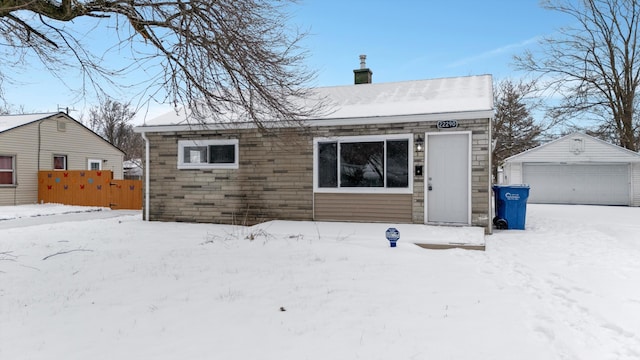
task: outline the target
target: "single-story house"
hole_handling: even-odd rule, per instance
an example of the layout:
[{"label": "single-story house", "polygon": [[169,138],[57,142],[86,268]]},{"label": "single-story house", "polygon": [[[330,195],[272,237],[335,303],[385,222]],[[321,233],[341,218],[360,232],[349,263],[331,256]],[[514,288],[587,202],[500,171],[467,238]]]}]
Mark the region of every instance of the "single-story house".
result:
[{"label": "single-story house", "polygon": [[185,112],[172,112],[154,119],[136,129],[146,140],[146,191],[145,216],[147,220],[252,224],[270,220],[341,221],[464,225],[484,227],[486,233],[491,233],[491,127],[493,115],[492,77],[488,75],[371,84],[371,70],[364,67],[354,71],[355,85],[315,88],[315,94],[333,104],[327,114],[305,121],[306,128],[275,124],[265,134],[248,123],[233,126],[210,123],[205,125],[189,123]]},{"label": "single-story house", "polygon": [[528,184],[530,188],[528,202],[533,203],[613,205],[640,206],[640,154],[581,133],[574,133],[505,159],[503,168],[505,184]]},{"label": "single-story house", "polygon": [[124,153],[119,149],[65,113],[64,112],[16,115],[0,115],[0,205],[15,205],[36,203],[38,199],[38,170],[111,170],[115,179],[123,179],[123,161]]}]

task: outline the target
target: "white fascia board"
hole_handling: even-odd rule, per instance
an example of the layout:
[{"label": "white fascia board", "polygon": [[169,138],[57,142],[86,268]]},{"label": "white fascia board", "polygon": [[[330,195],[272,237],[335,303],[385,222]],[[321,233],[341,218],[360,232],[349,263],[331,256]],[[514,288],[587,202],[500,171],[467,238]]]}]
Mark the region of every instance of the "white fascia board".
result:
[{"label": "white fascia board", "polygon": [[[319,119],[302,121],[303,125],[312,127],[333,126],[364,125],[371,124],[390,124],[410,122],[426,122],[444,120],[467,120],[489,118],[493,118],[494,114],[494,110],[479,110],[477,111],[446,113],[420,114],[410,115],[388,116],[355,118]],[[181,125],[169,125],[141,126],[134,128],[134,131],[139,133],[150,132],[175,132],[232,129],[248,129],[257,128],[255,124],[247,122],[246,123],[228,124],[203,124]],[[272,123],[275,128],[279,128],[292,127],[292,125]]]}]

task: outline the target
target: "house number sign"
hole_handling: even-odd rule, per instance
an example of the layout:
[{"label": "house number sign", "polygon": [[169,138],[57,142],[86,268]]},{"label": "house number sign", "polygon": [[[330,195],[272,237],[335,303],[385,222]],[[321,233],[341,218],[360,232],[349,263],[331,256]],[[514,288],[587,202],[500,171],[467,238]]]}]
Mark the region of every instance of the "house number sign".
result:
[{"label": "house number sign", "polygon": [[438,121],[437,124],[437,128],[441,129],[456,128],[458,127],[458,122],[455,120],[448,120],[446,121]]}]

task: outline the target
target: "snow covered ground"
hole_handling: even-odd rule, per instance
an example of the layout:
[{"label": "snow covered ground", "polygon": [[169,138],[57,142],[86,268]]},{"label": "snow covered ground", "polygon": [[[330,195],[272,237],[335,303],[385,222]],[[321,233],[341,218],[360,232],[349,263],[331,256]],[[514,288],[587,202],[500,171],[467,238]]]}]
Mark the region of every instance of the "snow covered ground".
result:
[{"label": "snow covered ground", "polygon": [[0,220],[7,220],[27,218],[56,215],[62,214],[83,213],[102,211],[109,211],[109,208],[77,206],[68,206],[60,204],[38,204],[36,205],[6,206],[0,206]]},{"label": "snow covered ground", "polygon": [[46,221],[45,213],[97,210],[46,206],[0,207],[0,219],[32,217],[29,225],[11,226],[15,219],[0,222],[0,359],[371,359],[546,359],[640,359],[640,208],[528,204],[527,230],[497,231],[486,238],[487,251],[423,249],[399,239],[398,247],[391,249],[378,228],[332,223],[331,229],[309,222],[243,227],[198,224],[143,222],[139,214],[125,213],[102,219],[103,208],[92,220],[61,216],[55,222]]}]

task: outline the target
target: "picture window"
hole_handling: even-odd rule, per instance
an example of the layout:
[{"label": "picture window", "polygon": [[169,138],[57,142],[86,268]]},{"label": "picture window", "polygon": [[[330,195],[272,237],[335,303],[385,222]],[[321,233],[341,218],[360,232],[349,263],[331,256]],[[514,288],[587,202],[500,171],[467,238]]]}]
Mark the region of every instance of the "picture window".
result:
[{"label": "picture window", "polygon": [[322,140],[317,140],[316,163],[317,189],[383,189],[411,189],[411,178],[409,169],[411,144],[409,136],[394,138],[378,136],[370,137],[352,137],[340,139]]}]

